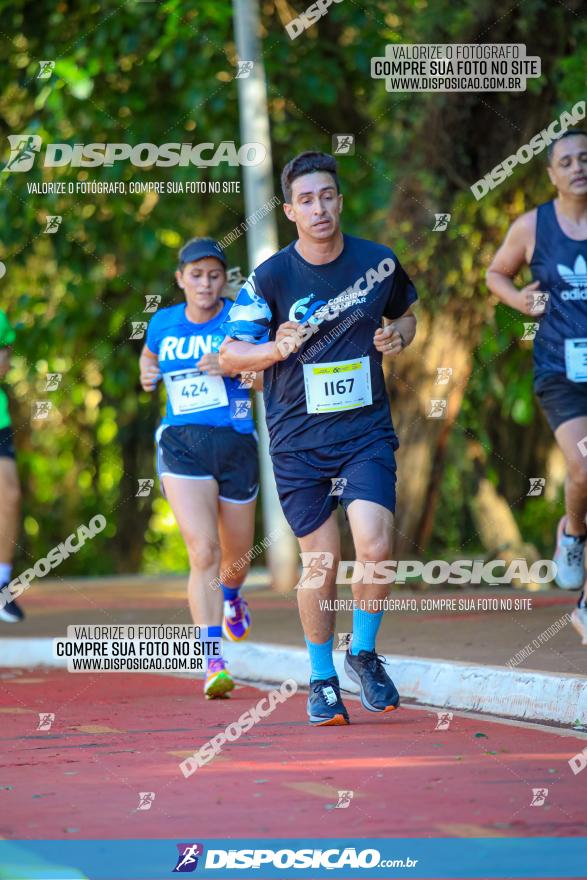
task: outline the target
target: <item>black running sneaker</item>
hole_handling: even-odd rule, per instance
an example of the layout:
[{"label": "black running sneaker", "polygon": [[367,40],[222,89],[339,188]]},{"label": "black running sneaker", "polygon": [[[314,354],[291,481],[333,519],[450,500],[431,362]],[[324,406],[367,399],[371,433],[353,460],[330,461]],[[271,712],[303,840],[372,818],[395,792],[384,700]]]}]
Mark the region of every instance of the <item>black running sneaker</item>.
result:
[{"label": "black running sneaker", "polygon": [[14,623],[22,621],[24,618],[24,613],[15,600],[10,601],[4,604],[4,593],[2,592],[9,584],[2,584],[0,587],[0,593],[1,591],[0,600],[0,620],[5,622]]},{"label": "black running sneaker", "polygon": [[317,726],[344,725],[349,724],[349,717],[340,695],[340,687],[338,677],[334,676],[326,680],[318,680],[310,683],[307,707],[310,723]]},{"label": "black running sneaker", "polygon": [[353,655],[347,650],[345,657],[345,670],[350,679],[360,686],[360,697],[363,706],[370,711],[377,712],[388,712],[398,708],[400,700],[399,694],[393,682],[384,669],[385,659],[373,651],[362,650],[357,655]]}]

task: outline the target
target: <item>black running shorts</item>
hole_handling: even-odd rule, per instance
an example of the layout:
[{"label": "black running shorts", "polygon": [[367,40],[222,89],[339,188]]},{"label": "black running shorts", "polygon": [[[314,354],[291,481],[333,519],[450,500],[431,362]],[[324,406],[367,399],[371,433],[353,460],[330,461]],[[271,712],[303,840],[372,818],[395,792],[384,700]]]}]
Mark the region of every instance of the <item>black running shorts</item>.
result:
[{"label": "black running shorts", "polygon": [[563,423],[572,419],[580,417],[587,417],[587,383],[572,382],[563,373],[547,375],[538,380],[535,385],[535,391],[539,402],[553,432]]},{"label": "black running shorts", "polygon": [[156,433],[157,457],[157,469],[160,480],[163,476],[171,476],[194,480],[216,480],[219,488],[219,496],[222,500],[238,503],[246,503],[254,500],[258,492],[259,471],[256,434],[239,433],[230,427],[216,427],[197,425],[162,425]]},{"label": "black running shorts", "polygon": [[0,430],[0,457],[15,459],[16,457],[12,431],[10,427],[6,427],[1,429]]}]

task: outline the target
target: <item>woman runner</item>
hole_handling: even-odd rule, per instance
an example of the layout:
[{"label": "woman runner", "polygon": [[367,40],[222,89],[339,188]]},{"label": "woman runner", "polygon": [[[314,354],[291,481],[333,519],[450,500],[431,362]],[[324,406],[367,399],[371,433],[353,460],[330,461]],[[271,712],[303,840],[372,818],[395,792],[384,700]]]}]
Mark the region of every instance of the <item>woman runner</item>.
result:
[{"label": "woman runner", "polygon": [[[185,295],[185,303],[159,310],[151,319],[140,359],[140,379],[143,390],[153,392],[162,378],[167,390],[167,411],[156,433],[157,469],[163,490],[177,521],[189,555],[190,571],[188,586],[189,603],[194,625],[208,628],[208,637],[240,641],[247,637],[251,624],[247,603],[238,593],[248,571],[247,551],[253,546],[255,505],[258,488],[257,442],[249,393],[236,373],[220,370],[218,352],[225,335],[219,329],[233,303],[221,296],[226,282],[226,258],[217,241],[204,238],[190,240],[181,250],[175,279]],[[204,688],[206,698],[225,697],[235,687],[223,658],[209,658]]]}]

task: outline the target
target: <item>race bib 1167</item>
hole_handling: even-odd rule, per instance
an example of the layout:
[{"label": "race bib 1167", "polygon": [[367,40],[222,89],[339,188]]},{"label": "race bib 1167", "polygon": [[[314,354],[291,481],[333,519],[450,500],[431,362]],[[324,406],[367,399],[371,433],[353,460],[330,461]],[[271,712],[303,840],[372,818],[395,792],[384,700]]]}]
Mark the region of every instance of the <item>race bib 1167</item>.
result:
[{"label": "race bib 1167", "polygon": [[345,361],[303,365],[307,409],[308,413],[338,412],[362,407],[372,404],[370,366],[369,356]]}]

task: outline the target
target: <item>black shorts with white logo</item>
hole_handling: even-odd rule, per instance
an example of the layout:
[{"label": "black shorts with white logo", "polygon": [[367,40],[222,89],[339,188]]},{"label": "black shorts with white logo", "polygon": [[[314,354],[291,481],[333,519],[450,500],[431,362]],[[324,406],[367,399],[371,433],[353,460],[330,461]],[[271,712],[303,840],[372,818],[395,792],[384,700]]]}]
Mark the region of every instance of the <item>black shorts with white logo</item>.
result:
[{"label": "black shorts with white logo", "polygon": [[254,500],[258,492],[259,470],[256,433],[241,434],[229,427],[217,427],[197,425],[161,425],[156,434],[157,458],[157,471],[160,479],[165,476],[180,477],[193,480],[217,480],[220,499],[236,503],[246,503]]}]

